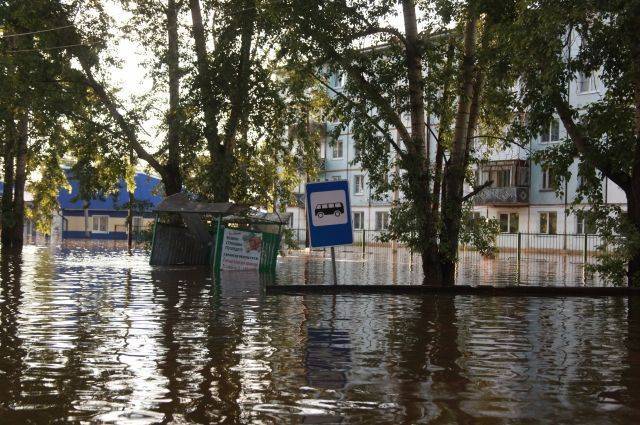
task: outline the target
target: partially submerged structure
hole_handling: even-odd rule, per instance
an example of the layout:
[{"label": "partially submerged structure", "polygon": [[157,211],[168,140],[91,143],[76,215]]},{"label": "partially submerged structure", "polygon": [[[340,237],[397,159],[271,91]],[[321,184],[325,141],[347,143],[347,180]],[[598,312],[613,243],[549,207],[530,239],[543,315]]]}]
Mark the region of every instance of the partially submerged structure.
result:
[{"label": "partially submerged structure", "polygon": [[239,270],[256,269],[263,271],[274,271],[283,228],[289,217],[270,213],[255,213],[248,207],[231,203],[208,203],[191,201],[186,195],[179,193],[165,198],[155,209],[156,216],[153,237],[150,264],[155,265],[211,265],[216,271],[227,269]]}]

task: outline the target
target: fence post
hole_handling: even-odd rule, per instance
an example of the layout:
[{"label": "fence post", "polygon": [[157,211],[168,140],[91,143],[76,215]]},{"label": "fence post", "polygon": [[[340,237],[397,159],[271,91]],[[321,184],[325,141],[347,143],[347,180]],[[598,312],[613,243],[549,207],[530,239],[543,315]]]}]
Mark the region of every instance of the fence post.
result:
[{"label": "fence post", "polygon": [[363,259],[365,258],[366,250],[366,240],[365,242],[366,231],[364,227],[363,226],[362,233],[362,255]]},{"label": "fence post", "polygon": [[583,257],[583,261],[585,265],[587,264],[588,254],[588,234],[585,230],[584,234],[584,238]]},{"label": "fence post", "polygon": [[522,236],[521,232],[518,232],[517,235],[517,265],[519,269],[521,262],[521,254],[522,248],[521,244],[522,240]]}]

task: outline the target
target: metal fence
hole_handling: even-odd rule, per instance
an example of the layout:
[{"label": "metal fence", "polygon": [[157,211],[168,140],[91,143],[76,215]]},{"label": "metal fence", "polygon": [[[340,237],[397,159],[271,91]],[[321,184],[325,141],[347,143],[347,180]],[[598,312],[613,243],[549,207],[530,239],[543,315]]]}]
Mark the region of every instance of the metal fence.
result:
[{"label": "metal fence", "polygon": [[[540,258],[542,254],[549,256],[564,256],[568,255],[581,259],[583,263],[595,263],[598,256],[605,252],[610,252],[616,247],[606,243],[604,236],[592,234],[551,234],[529,233],[502,233],[497,236],[495,245],[497,249],[496,256],[516,257],[518,260],[530,257]],[[354,244],[347,247],[340,247],[338,251],[355,253],[360,251],[363,255],[375,253],[380,254],[397,250],[410,250],[401,243],[396,241],[382,241],[381,237],[385,231],[377,230],[368,230],[354,230]],[[304,248],[307,244],[306,229],[289,229],[289,241],[295,248]],[[460,256],[467,256],[480,255],[473,246],[460,245]]]}]

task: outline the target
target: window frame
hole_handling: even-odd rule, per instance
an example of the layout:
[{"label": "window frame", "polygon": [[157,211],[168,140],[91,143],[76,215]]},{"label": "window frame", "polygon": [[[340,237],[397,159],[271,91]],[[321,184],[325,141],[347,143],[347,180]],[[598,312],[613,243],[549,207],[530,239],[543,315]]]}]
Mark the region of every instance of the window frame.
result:
[{"label": "window frame", "polygon": [[[376,211],[375,214],[375,230],[378,231],[383,231],[388,230],[389,227],[390,215],[388,211]],[[378,217],[382,218],[380,221],[380,227]],[[385,220],[384,217],[385,217],[387,218]]]},{"label": "window frame", "polygon": [[[581,72],[578,73],[577,84],[577,93],[580,95],[597,93],[598,91],[596,87],[596,75],[597,77],[596,71],[591,71],[586,79],[587,75]],[[587,90],[583,90],[584,82],[587,82],[588,84]]]},{"label": "window frame", "polygon": [[[91,216],[92,218],[92,222],[91,233],[104,234],[110,233],[109,232],[109,215],[101,214],[96,214]],[[98,221],[98,230],[95,229],[95,227],[96,219],[100,220],[104,218],[105,220],[105,230],[100,230],[100,221]]]},{"label": "window frame", "polygon": [[[364,189],[364,175],[362,174],[358,174],[354,175],[354,195],[364,195],[365,190]],[[360,186],[359,188],[358,182],[360,179]]]},{"label": "window frame", "polygon": [[589,228],[594,226],[588,222],[589,218],[589,211],[584,211],[581,218],[579,215],[576,215],[576,235],[585,235],[585,228],[587,229],[587,235],[596,233],[588,231],[589,230],[594,230]]},{"label": "window frame", "polygon": [[540,143],[556,143],[560,141],[560,120],[556,118],[552,118],[551,122],[546,126],[540,134]]},{"label": "window frame", "polygon": [[[558,235],[557,221],[558,217],[557,216],[557,211],[539,211],[539,233],[546,235]],[[551,224],[552,222],[551,217],[554,217],[553,232],[551,232]],[[545,216],[545,228],[543,231],[543,222],[542,220]]]},{"label": "window frame", "polygon": [[[133,232],[137,232],[141,231],[144,227],[144,217],[142,216],[133,216],[132,219],[132,228]],[[137,227],[136,225],[136,221],[139,221],[139,225]]]},{"label": "window frame", "polygon": [[546,168],[542,168],[542,181],[540,189],[540,191],[552,191],[554,190],[552,186],[553,174],[550,169]]},{"label": "window frame", "polygon": [[[344,159],[344,141],[339,138],[337,138],[333,144],[332,149],[332,160],[340,160]],[[340,156],[336,156],[337,149],[338,147],[338,143],[340,147],[339,153],[340,151]]]},{"label": "window frame", "polygon": [[[364,230],[364,211],[353,211],[353,218],[352,216],[353,224],[353,229],[356,230]],[[359,221],[356,220],[356,216],[360,216]]]},{"label": "window frame", "polygon": [[[495,173],[496,176],[495,181],[495,186],[493,187],[512,187],[512,177],[511,168],[504,168],[500,169],[497,169]],[[506,183],[506,185],[501,184],[504,183],[501,178],[505,176],[506,175],[507,176]]]},{"label": "window frame", "polygon": [[[499,229],[501,234],[517,234],[519,231],[519,212],[499,212],[498,215]],[[507,216],[506,227],[506,231],[503,231],[502,224],[503,224],[502,220],[502,216]],[[517,226],[515,229],[513,228],[514,221],[516,222]],[[515,216],[515,220],[514,219]]]}]

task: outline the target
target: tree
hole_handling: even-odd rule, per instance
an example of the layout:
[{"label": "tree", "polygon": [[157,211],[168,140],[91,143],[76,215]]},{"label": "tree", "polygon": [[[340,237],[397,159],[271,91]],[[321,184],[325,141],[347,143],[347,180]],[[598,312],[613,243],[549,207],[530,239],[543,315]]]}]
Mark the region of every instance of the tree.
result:
[{"label": "tree", "polygon": [[[577,201],[587,200],[593,205],[592,218],[599,231],[609,236],[608,240],[618,246],[615,256],[603,264],[603,269],[619,277],[623,274],[626,261],[626,278],[629,286],[640,286],[640,34],[637,29],[640,24],[640,2],[590,0],[558,2],[548,1],[519,3],[518,15],[509,28],[511,48],[522,53],[517,69],[522,78],[521,95],[522,109],[527,111],[527,120],[521,128],[523,138],[535,137],[543,126],[554,116],[558,116],[567,132],[567,138],[561,145],[537,155],[539,161],[558,172],[555,183],[558,193],[562,192],[561,181],[571,177],[566,167],[577,158],[579,162],[579,174],[584,183],[579,187]],[[570,85],[580,74],[589,75],[597,73],[606,88],[600,99],[580,108],[572,106]],[[602,194],[601,176],[607,177],[625,192],[627,200],[627,210],[605,204]]]},{"label": "tree", "polygon": [[[496,47],[495,22],[503,15],[499,7],[494,10],[491,2],[428,2],[418,5],[412,0],[403,0],[401,4],[404,31],[382,23],[393,18],[394,1],[369,1],[309,3],[302,2],[277,16],[287,16],[287,32],[280,43],[292,62],[316,76],[334,95],[332,114],[350,127],[358,153],[356,158],[368,172],[377,195],[390,191],[400,191],[405,198],[393,208],[390,236],[405,241],[422,254],[425,285],[452,285],[461,229],[463,204],[483,187],[475,188],[470,195],[463,195],[464,182],[469,180],[469,167],[473,160],[475,134],[480,125],[488,131],[500,128],[508,119],[508,113],[492,107],[494,102],[507,100],[513,79],[504,65],[505,57]],[[347,81],[343,91],[333,90],[326,76],[339,71],[346,73]],[[425,28],[419,32],[417,12],[427,17]],[[491,83],[490,96],[484,96],[483,87]],[[455,30],[447,29],[450,23],[455,24]],[[434,123],[441,129],[436,135]]]}]

